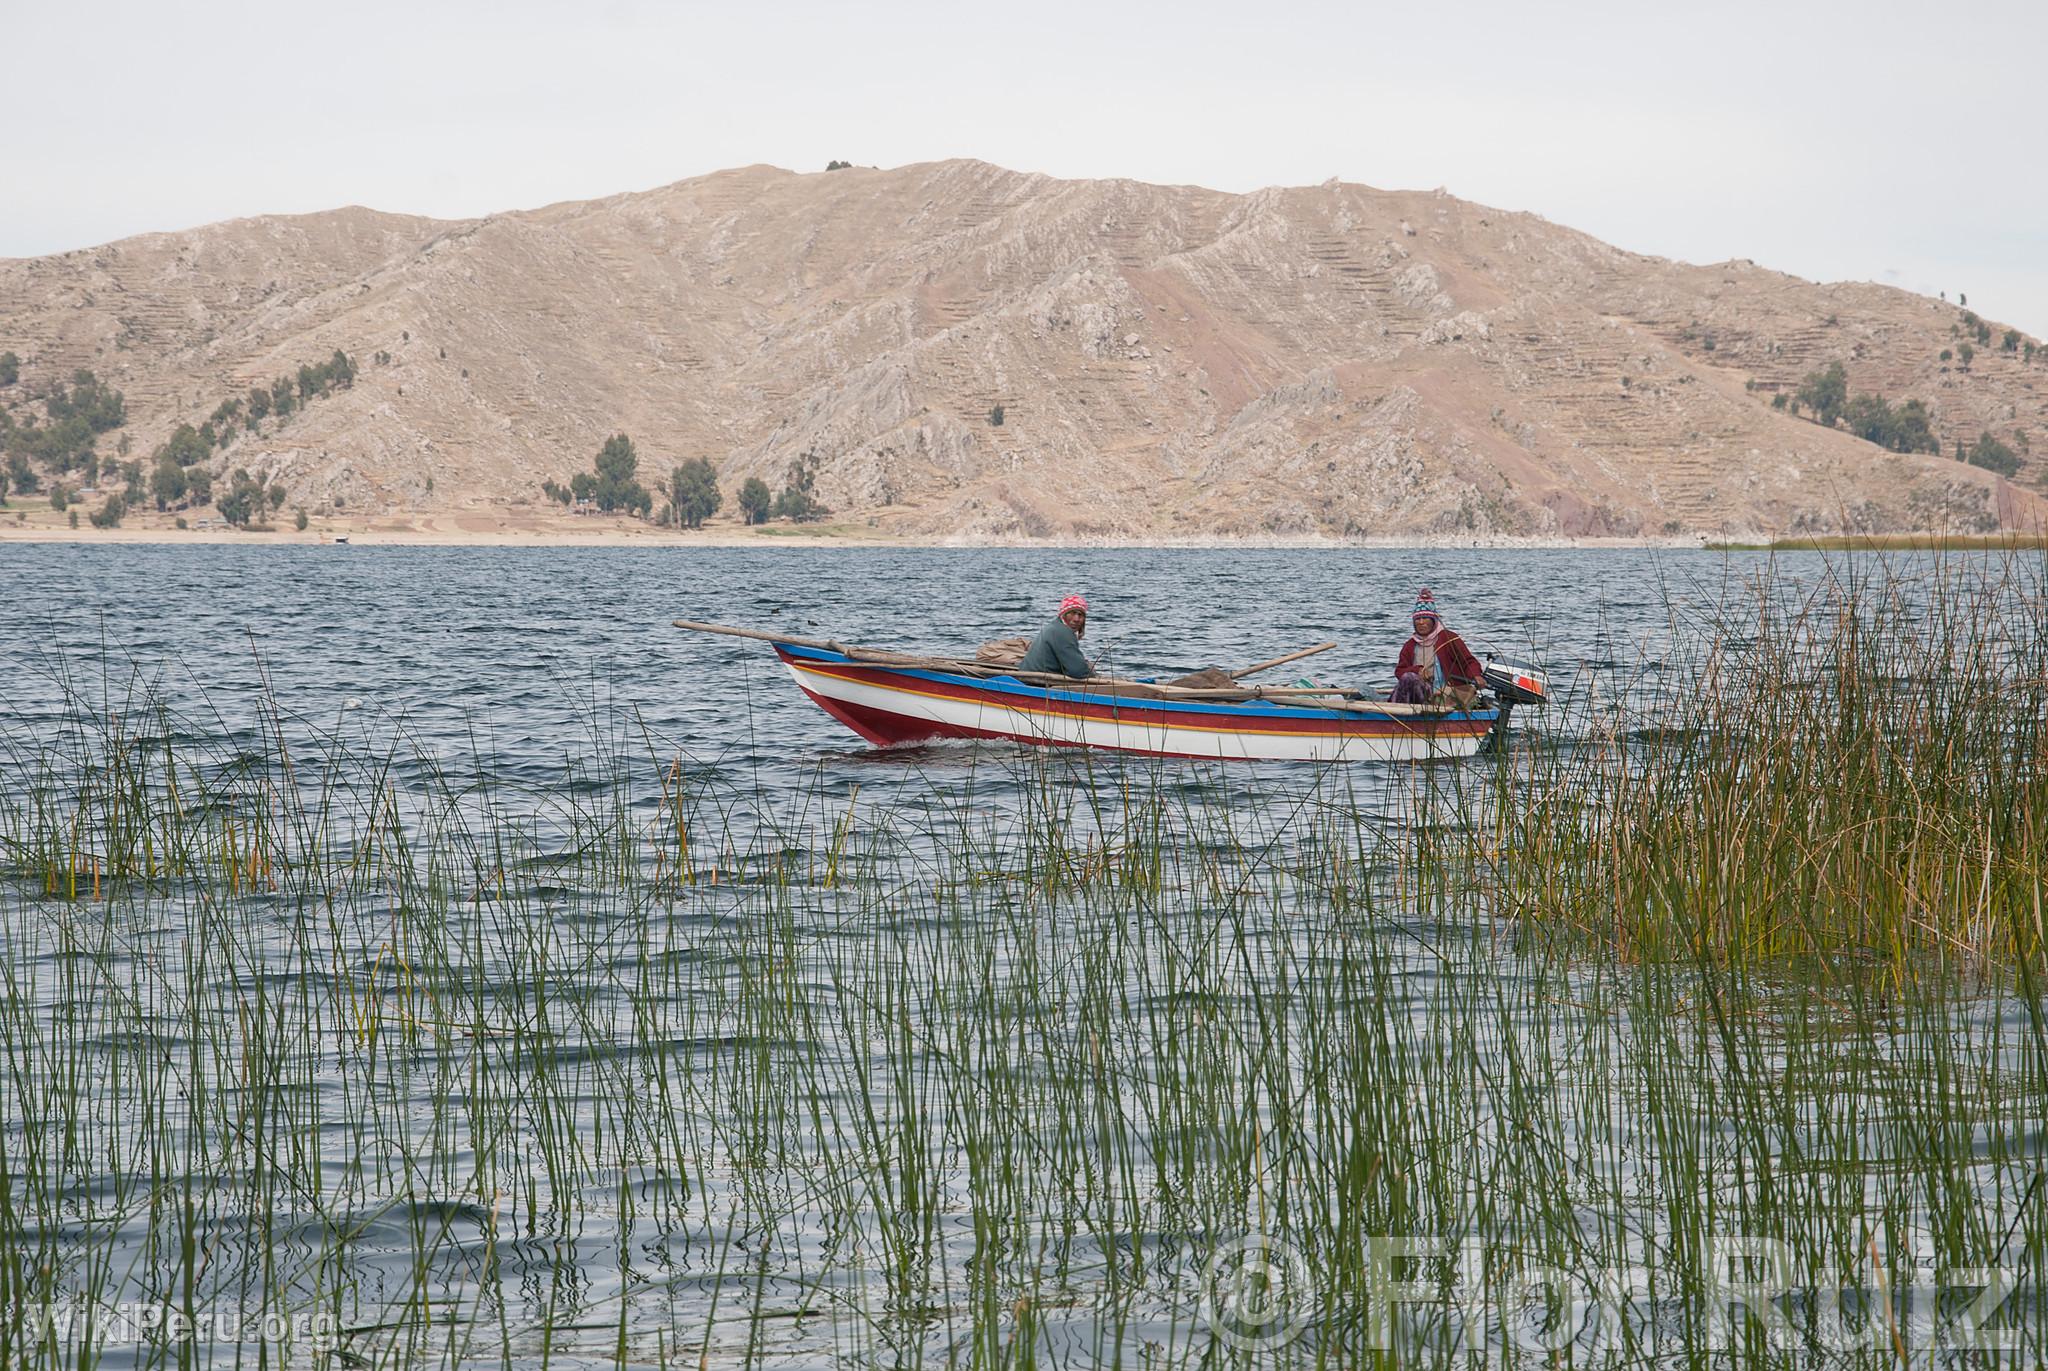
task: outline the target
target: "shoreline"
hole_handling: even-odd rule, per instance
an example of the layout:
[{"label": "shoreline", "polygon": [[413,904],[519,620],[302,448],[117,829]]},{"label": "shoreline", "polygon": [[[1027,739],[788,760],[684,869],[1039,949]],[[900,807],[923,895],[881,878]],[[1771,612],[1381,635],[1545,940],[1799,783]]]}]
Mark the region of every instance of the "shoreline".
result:
[{"label": "shoreline", "polygon": [[[1468,536],[1449,538],[1421,535],[1348,540],[1255,538],[1093,538],[989,539],[926,535],[786,534],[617,532],[362,530],[345,533],[346,546],[731,549],[788,547],[1001,550],[1226,550],[1346,551],[1416,549],[1518,550],[1649,549],[1699,551],[1708,545],[1699,538],[1561,538]],[[336,534],[319,531],[272,533],[219,530],[86,530],[0,527],[0,544],[167,546],[337,546]]]},{"label": "shoreline", "polygon": [[1332,551],[1386,549],[1583,549],[1596,548],[1697,550],[1706,544],[1703,536],[1593,537],[1407,534],[1344,539],[1316,536],[981,537],[955,534],[902,533],[849,523],[747,526],[717,519],[704,529],[685,532],[619,519],[492,520],[470,516],[423,515],[408,519],[317,518],[304,532],[291,527],[245,531],[222,526],[180,529],[154,518],[111,529],[72,527],[52,511],[36,510],[29,523],[0,508],[0,544],[334,546],[340,538],[351,546],[598,548],[764,548],[795,546],[843,548],[1076,550],[1085,549],[1218,549]]},{"label": "shoreline", "polygon": [[617,521],[591,527],[585,521],[489,527],[449,527],[429,518],[417,524],[352,526],[335,519],[310,528],[243,531],[222,527],[187,529],[150,525],[109,529],[75,528],[52,520],[27,523],[8,521],[0,511],[0,543],[144,546],[288,546],[731,549],[783,547],[1012,550],[1279,550],[1283,551],[1462,550],[1651,550],[1715,552],[1981,550],[2037,550],[2048,546],[2048,536],[2016,531],[1985,536],[1921,532],[1865,535],[1741,536],[1696,534],[1636,537],[1590,537],[1408,534],[1342,539],[1320,537],[1153,537],[983,538],[957,535],[901,534],[849,525],[743,527],[735,525],[685,532]]}]

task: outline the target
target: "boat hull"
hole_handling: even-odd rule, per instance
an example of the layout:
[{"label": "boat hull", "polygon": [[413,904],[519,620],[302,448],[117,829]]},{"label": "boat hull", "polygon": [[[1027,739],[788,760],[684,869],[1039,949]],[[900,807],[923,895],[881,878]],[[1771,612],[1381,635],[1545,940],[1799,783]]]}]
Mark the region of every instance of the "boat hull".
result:
[{"label": "boat hull", "polygon": [[1424,760],[1468,756],[1480,750],[1499,717],[1497,710],[1450,711],[1310,708],[1257,701],[1234,705],[1135,698],[1092,691],[1079,681],[1073,689],[1029,685],[1009,677],[988,678],[870,665],[838,654],[778,642],[776,652],[801,689],[825,711],[867,741],[882,746],[950,739],[995,739],[1033,745],[1092,748],[1146,755],[1231,760],[1280,760],[1328,762]]}]

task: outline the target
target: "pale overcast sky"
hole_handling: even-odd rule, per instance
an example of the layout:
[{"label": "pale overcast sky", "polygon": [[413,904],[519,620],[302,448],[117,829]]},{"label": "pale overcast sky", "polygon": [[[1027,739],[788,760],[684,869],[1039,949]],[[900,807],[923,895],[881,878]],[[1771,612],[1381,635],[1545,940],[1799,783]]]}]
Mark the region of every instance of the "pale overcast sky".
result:
[{"label": "pale overcast sky", "polygon": [[1531,210],[1631,249],[1705,262],[1736,256],[1819,279],[1872,279],[1970,299],[1987,316],[2048,336],[2048,8],[2035,0],[1719,3],[1286,3],[768,3],[350,3],[312,5],[1,0],[0,255],[27,256],[252,213],[312,211],[351,203],[455,218],[632,190],[753,161],[816,170],[832,157],[885,166],[964,155],[1060,176],[1121,176],[1239,190],[1340,178],[1386,187],[1436,187],[1503,208]]}]

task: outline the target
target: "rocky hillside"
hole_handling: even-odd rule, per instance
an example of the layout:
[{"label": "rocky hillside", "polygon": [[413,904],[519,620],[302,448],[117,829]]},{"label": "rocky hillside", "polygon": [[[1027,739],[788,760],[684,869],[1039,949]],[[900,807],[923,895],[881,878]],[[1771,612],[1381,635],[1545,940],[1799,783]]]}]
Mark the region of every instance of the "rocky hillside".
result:
[{"label": "rocky hillside", "polygon": [[[802,174],[755,166],[607,199],[451,223],[348,209],[313,216],[243,220],[0,265],[0,346],[23,359],[15,400],[87,366],[125,391],[137,456],[229,398],[344,349],[359,367],[353,386],[238,438],[216,465],[262,465],[315,507],[507,511],[540,501],[539,483],[586,466],[607,433],[633,434],[648,468],[709,455],[730,490],[751,474],[779,487],[795,460],[815,458],[818,494],[844,519],[961,538],[1481,534],[1632,535],[2034,526],[2048,457],[2048,354],[1993,323],[1987,345],[1958,306],[1872,285],[1816,285],[1739,261],[1701,268],[1628,253],[1542,220],[1433,194],[1336,184],[1234,195],[1121,181],[1064,181],[968,162]],[[1901,456],[1771,405],[1809,372],[1841,361],[1852,391],[1926,402],[1943,456]],[[1951,458],[1989,431],[2020,455],[2013,482]]]}]

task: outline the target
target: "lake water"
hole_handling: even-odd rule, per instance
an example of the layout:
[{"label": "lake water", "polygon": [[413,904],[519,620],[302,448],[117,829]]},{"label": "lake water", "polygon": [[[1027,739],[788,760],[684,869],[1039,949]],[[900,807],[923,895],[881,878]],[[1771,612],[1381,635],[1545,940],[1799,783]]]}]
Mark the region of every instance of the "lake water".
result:
[{"label": "lake water", "polygon": [[[1418,587],[1431,586],[1450,621],[1475,647],[1537,655],[1571,684],[1582,666],[1612,673],[1660,656],[1673,604],[1691,611],[1734,594],[1769,561],[1760,555],[1620,550],[1309,551],[920,549],[542,550],[345,547],[275,548],[0,545],[8,615],[0,636],[0,702],[20,725],[49,719],[62,700],[50,685],[55,657],[78,681],[161,676],[168,694],[190,705],[204,695],[227,721],[243,717],[262,668],[286,711],[319,720],[350,707],[405,720],[427,742],[458,746],[483,722],[508,764],[546,769],[576,747],[593,687],[637,709],[661,736],[705,758],[755,769],[767,780],[865,749],[794,690],[764,645],[687,634],[668,625],[682,617],[909,650],[965,651],[990,638],[1033,633],[1067,592],[1086,593],[1093,607],[1086,649],[1104,666],[1129,674],[1246,664],[1333,637],[1341,647],[1298,667],[1323,679],[1387,686]],[[1812,578],[1820,559],[1779,555],[1778,575]]]},{"label": "lake water", "polygon": [[[1921,1236],[1949,1266],[2004,1241],[2038,1254],[2043,1075],[2026,1002],[1994,995],[1945,1001],[1900,1038],[1868,1016],[1816,1027],[1782,985],[1747,987],[1731,1028],[1689,972],[1551,955],[1448,894],[1431,873],[1443,834],[1484,832],[1496,761],[1327,769],[1115,762],[996,746],[872,750],[803,699],[764,645],[673,630],[683,617],[896,648],[956,651],[1035,629],[1066,592],[1090,597],[1089,653],[1128,674],[1244,664],[1331,637],[1343,646],[1302,666],[1324,679],[1384,686],[1420,585],[1471,643],[1544,661],[1565,698],[1537,727],[1544,748],[1596,748],[1604,705],[1689,689],[1674,663],[1762,576],[1792,597],[1828,576],[1823,558],[1668,551],[186,548],[0,545],[0,857],[1,1228],[12,1253],[0,1363],[115,1365],[365,1365],[1192,1365],[1358,1360],[1369,1341],[1370,1234],[1476,1243],[1495,1323],[1404,1334],[1403,1363],[1546,1360],[1502,1253],[1569,1271],[1589,1289],[1624,1266],[1647,1274],[1631,1343],[1612,1313],[1577,1323],[1580,1355],[1685,1364],[1716,1344],[1696,1288],[1720,1235],[1786,1241],[1804,1272],[1853,1259],[1874,1230],[1894,1279]],[[1277,1323],[1240,1275],[1300,1276]]]}]

